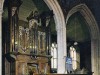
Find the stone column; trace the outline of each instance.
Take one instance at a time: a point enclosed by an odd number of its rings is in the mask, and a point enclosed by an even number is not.
[[[58,52],[58,59],[57,72],[59,74],[64,74],[66,71],[65,63],[66,57],[66,52],[67,54],[66,47],[66,28],[62,27],[62,28],[57,29],[57,38]]]
[[[99,64],[97,65],[99,65],[98,70],[98,74],[100,74],[100,33],[99,36],[99,49],[98,54],[99,52],[98,59],[99,63],[98,61]]]
[[[2,12],[3,12],[2,8],[0,8],[0,75],[2,75]],[[1,1],[0,0],[0,2],[1,2]]]
[[[64,16],[62,11],[60,7],[58,2],[56,1],[58,0],[44,0],[44,1],[48,6],[52,11],[53,9],[55,23],[56,25],[57,34],[57,38],[58,52],[58,63],[57,67],[58,65],[57,72],[57,73],[64,74],[65,72],[65,64],[66,50],[66,29],[65,25],[66,27]]]
[[[98,72],[98,63],[99,65],[98,60],[99,62],[98,55],[98,48],[97,50],[98,46],[98,39],[91,39],[91,62],[92,72],[94,72],[93,75],[99,75]]]

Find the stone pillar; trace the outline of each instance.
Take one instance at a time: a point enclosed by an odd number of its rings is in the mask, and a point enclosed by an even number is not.
[[[97,65],[99,65],[98,70],[98,74],[100,74],[100,33],[99,36],[99,49],[98,54],[99,52],[98,59],[99,63],[98,61],[99,64]]]
[[[58,65],[57,72],[57,73],[64,74],[65,72],[65,63],[66,51],[67,53],[66,48],[66,26],[64,16],[62,11],[60,7],[58,2],[56,1],[58,0],[44,0],[44,1],[48,6],[52,11],[53,9],[54,14],[54,18],[56,26],[57,34],[57,38],[58,52],[58,63],[57,67]]]
[[[97,50],[98,46],[98,39],[91,39],[91,62],[92,72],[94,72],[93,75],[99,75],[98,72],[98,63],[99,65],[98,60],[99,62],[98,55],[98,48]]]
[[[66,47],[66,28],[62,27],[64,28],[59,29],[61,28],[57,29],[57,37],[58,51],[58,59],[57,72],[59,74],[64,74],[66,71],[65,63],[66,57],[66,52],[67,54]]]
[[[2,11],[3,11],[1,7],[0,9],[0,75],[2,75]],[[1,1],[0,0],[0,2],[1,2]]]

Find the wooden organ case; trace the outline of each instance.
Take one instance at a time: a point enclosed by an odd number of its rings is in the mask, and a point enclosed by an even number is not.
[[[18,11],[20,4],[18,5],[14,5],[15,6],[11,5],[10,8],[10,16],[9,14],[10,20],[10,34],[11,32],[10,37],[10,51],[7,53],[9,54],[11,59],[14,59],[14,61],[10,60],[12,63],[12,67],[13,67],[11,71],[15,70],[13,71],[16,72],[10,75],[29,75],[45,73],[45,74],[50,73],[50,57],[51,59],[50,50],[50,36],[51,38],[50,33],[50,20],[53,16],[53,12],[51,11],[47,11],[39,14],[37,11],[31,13],[27,18],[28,22],[28,26],[24,25],[22,26],[18,24]],[[21,0],[17,0],[19,1]],[[13,2],[11,3],[13,4]]]

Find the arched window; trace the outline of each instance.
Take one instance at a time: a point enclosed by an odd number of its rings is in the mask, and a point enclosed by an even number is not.
[[[51,68],[53,69],[57,69],[57,44],[56,43],[52,43],[51,50],[51,57],[52,55],[51,62]]]
[[[73,70],[76,70],[77,68],[77,60],[76,53],[77,55],[76,50],[72,45],[70,48],[70,56],[72,59],[72,66]]]

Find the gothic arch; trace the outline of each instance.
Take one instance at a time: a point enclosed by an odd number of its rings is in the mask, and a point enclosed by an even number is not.
[[[58,51],[58,64],[57,73],[63,74],[64,73],[65,73],[66,68],[65,70],[65,65],[66,51],[66,28],[64,16],[59,4],[58,4],[57,0],[44,0],[44,1],[51,10],[53,10],[54,14],[54,18],[56,26],[57,35],[57,39]]]
[[[89,30],[90,28],[91,40],[91,63],[92,65],[91,64],[92,69],[92,73],[93,72],[95,73],[92,75],[99,75],[99,66],[98,68],[99,64],[98,58],[99,60],[98,56],[99,57],[98,53],[99,51],[99,28],[95,19],[89,8],[84,4],[80,4],[76,6],[71,9],[68,13],[66,20],[66,24],[67,24],[69,17],[73,14],[77,12],[80,12],[81,14],[84,18],[88,24]]]

